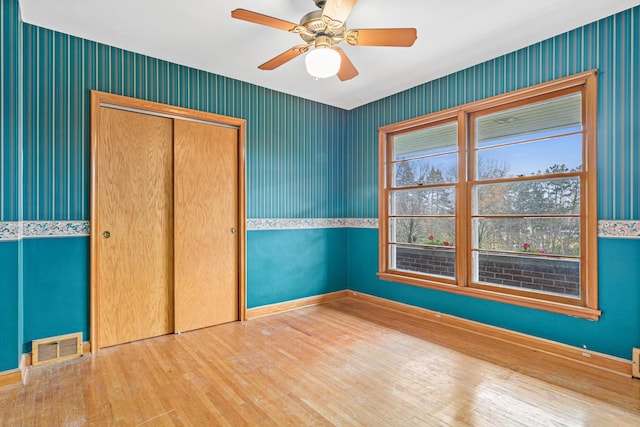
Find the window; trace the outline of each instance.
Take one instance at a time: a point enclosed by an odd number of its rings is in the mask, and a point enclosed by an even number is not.
[[[592,319],[599,318],[597,298],[596,127],[596,71],[591,71],[380,128],[380,277],[384,279]]]

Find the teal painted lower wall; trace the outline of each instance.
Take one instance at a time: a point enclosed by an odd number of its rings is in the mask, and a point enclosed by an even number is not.
[[[90,266],[89,237],[65,237],[57,238],[23,239],[24,261],[24,344],[23,352],[30,352],[32,340],[76,332],[82,332],[84,341],[89,340],[89,302]]]
[[[7,241],[5,242],[0,242],[0,372],[17,368],[19,364],[19,314],[18,310],[19,306],[18,291],[18,241]]]
[[[601,319],[595,322],[556,314],[379,280],[376,275],[378,258],[378,229],[350,228],[317,229],[248,231],[247,236],[247,304],[248,308],[349,289],[572,345],[624,358],[631,359],[631,348],[640,346],[640,239],[600,239],[600,307],[603,312]],[[0,321],[3,326],[0,331],[0,372],[18,368],[20,343],[24,341],[23,352],[30,352],[32,339],[82,331],[85,340],[89,340],[89,237],[23,239],[24,336],[19,337],[18,241],[0,242]]]
[[[347,251],[346,242],[348,230],[344,228],[328,229],[272,230],[248,231],[247,236],[247,307],[250,308],[347,289]]]
[[[599,321],[591,321],[558,314],[515,306],[380,280],[376,275],[378,263],[378,231],[374,229],[349,229],[348,240],[349,263],[348,268],[348,288],[352,290],[488,324],[579,347],[585,346],[591,350],[631,360],[632,347],[640,347],[640,249],[640,239],[599,239],[599,301],[603,314]]]

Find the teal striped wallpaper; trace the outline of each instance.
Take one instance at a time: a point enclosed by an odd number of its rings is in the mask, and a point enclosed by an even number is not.
[[[19,149],[19,102],[20,98],[19,77],[19,44],[21,36],[21,26],[17,18],[18,14],[18,6],[17,1],[7,1],[3,0],[0,9],[0,21],[1,25],[0,38],[0,109],[1,113],[0,120],[0,221],[16,221],[18,217],[18,171]]]
[[[302,218],[377,217],[377,127],[384,125],[593,68],[600,70],[599,109],[600,219],[637,219],[640,215],[638,144],[639,133],[640,89],[638,70],[640,59],[640,7],[622,13],[348,112],[245,83],[25,24],[24,33],[24,220],[88,220],[89,193],[88,110],[89,90],[95,89],[248,119],[247,150],[247,206],[249,218]],[[16,220],[17,212],[17,139],[17,109],[4,107],[2,121],[0,220]],[[3,103],[16,102],[17,63],[4,60],[2,66]],[[16,39],[19,32],[8,17],[18,5],[15,0],[3,1],[3,37]],[[14,45],[4,41],[2,58],[11,58],[4,51]]]
[[[618,14],[503,56],[364,106],[348,113],[348,134],[345,158],[349,160],[348,197],[351,202],[347,217],[377,217],[377,129],[381,126],[437,111],[594,68],[599,69],[599,219],[640,219],[640,6]]]
[[[89,116],[90,89],[93,89],[247,119],[247,214],[249,218],[329,218],[341,214],[345,200],[345,180],[339,178],[343,172],[341,152],[344,128],[345,111],[238,81],[41,28],[24,23],[24,119],[24,220],[85,220],[89,218]]]

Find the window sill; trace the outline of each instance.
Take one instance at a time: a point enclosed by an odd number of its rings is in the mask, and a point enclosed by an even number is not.
[[[579,306],[537,299],[524,296],[507,294],[481,289],[444,284],[426,279],[392,272],[378,272],[377,275],[383,280],[390,281],[436,290],[488,300],[561,314],[595,321],[599,320],[602,313],[600,310]]]

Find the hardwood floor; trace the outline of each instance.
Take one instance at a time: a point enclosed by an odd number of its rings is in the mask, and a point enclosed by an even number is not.
[[[244,322],[239,322],[102,349],[96,355],[52,365],[30,368],[27,385],[0,388],[0,426],[155,425],[257,425],[474,426],[548,425],[640,426],[640,382],[550,356],[391,311],[349,298]]]

